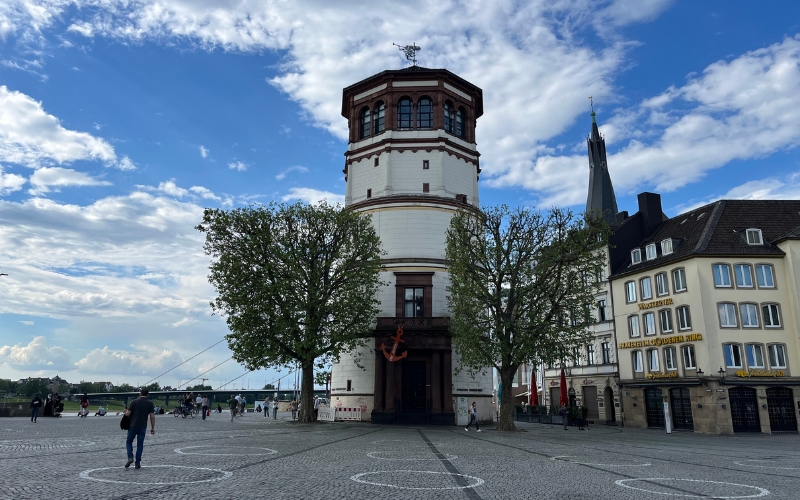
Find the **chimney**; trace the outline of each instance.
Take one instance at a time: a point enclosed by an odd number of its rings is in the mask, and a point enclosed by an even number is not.
[[[616,214],[616,221],[614,221],[618,224],[622,222],[627,219],[629,215],[628,211],[622,211]]]
[[[644,192],[638,195],[638,200],[639,212],[641,216],[643,236],[647,238],[654,234],[663,221],[663,215],[660,195],[655,193]]]

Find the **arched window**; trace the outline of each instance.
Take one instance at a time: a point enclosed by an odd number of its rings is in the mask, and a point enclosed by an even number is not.
[[[448,100],[444,106],[444,121],[445,131],[451,134],[454,134],[455,120],[453,105]]]
[[[385,105],[383,102],[379,102],[374,109],[374,134],[379,134],[384,132],[385,126]]]
[[[456,119],[456,135],[461,138],[465,138],[465,112],[464,108],[460,107],[457,112]]]
[[[433,104],[431,99],[427,97],[424,97],[419,100],[417,108],[417,127],[420,129],[433,129]]]
[[[400,101],[398,105],[398,129],[403,130],[412,129],[414,117],[413,110],[413,104],[410,98],[404,97]]]
[[[360,140],[370,136],[370,124],[371,126],[370,117],[371,119],[370,109],[365,107],[360,114]]]

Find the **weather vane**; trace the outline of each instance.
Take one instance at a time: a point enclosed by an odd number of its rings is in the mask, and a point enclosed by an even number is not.
[[[407,60],[411,60],[414,67],[417,65],[416,52],[421,50],[421,48],[415,44],[402,46],[397,44],[393,43],[393,45],[397,46],[401,52],[403,52]]]
[[[588,97],[590,100],[590,105],[593,113],[593,96],[588,96]]]

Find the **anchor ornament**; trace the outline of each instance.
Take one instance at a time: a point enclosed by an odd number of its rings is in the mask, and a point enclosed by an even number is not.
[[[399,344],[406,341],[402,340],[403,330],[404,323],[400,322],[402,323],[398,323],[398,328],[395,336],[390,337],[394,342],[392,347],[391,352],[387,352],[385,347],[385,343],[381,343],[381,349],[385,357],[391,362],[399,361],[407,356],[408,352],[406,351],[398,356],[396,355]]]

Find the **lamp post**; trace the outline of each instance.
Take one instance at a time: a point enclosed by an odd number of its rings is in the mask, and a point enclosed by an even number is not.
[[[718,373],[720,376],[720,385],[724,385],[726,372],[721,366],[718,372]]]

